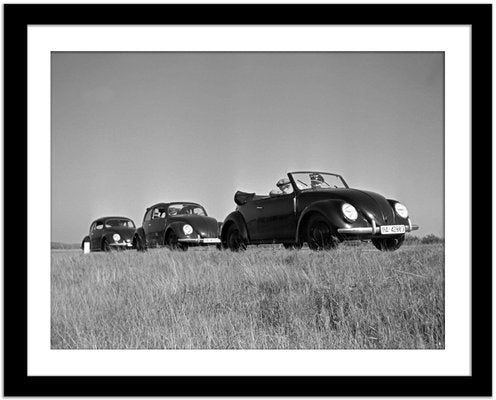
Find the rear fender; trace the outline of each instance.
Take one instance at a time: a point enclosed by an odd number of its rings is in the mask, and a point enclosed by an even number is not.
[[[311,204],[303,210],[298,221],[295,241],[300,242],[299,238],[302,236],[305,225],[312,214],[320,214],[329,224],[332,229],[336,229],[345,226],[346,222],[343,217],[341,207],[346,201],[341,200],[321,200]]]
[[[133,236],[133,240],[134,242],[134,238],[137,236],[141,239],[142,243],[146,243],[146,238],[144,230],[141,226],[140,228],[136,229],[136,230]]]
[[[227,239],[227,232],[230,226],[233,224],[237,225],[238,229],[239,229],[242,236],[249,242],[249,237],[248,232],[245,221],[242,215],[238,211],[234,211],[227,216],[224,221],[222,225],[221,232],[221,239],[222,243],[226,243]]]
[[[81,244],[81,250],[84,250],[84,243],[86,242],[90,242],[90,238],[89,236],[85,236],[83,239],[82,243]]]

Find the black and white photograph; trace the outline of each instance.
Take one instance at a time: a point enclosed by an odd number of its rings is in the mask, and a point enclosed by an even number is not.
[[[491,5],[437,4],[80,4],[4,4],[4,219],[4,395],[87,396],[226,396],[352,396],[491,395],[492,328],[491,225],[491,91]],[[475,176],[488,182],[476,185]]]
[[[444,302],[443,108],[444,53],[221,52],[131,53],[53,52],[51,57],[52,245],[51,280],[51,346],[55,349],[443,349],[445,345]]]

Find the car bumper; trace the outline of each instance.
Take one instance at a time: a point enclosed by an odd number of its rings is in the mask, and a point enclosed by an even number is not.
[[[182,243],[193,244],[217,244],[221,243],[221,240],[217,238],[180,238],[179,237],[178,242]]]
[[[112,247],[127,248],[132,248],[132,243],[126,242],[120,242],[122,243],[116,242],[118,243],[111,243],[108,245]]]
[[[381,234],[381,230],[379,226],[378,227],[373,219],[372,221],[372,226],[370,227],[343,228],[338,228],[337,231],[339,234],[352,235],[374,235]],[[405,232],[411,232],[419,229],[419,226],[415,225],[414,226],[411,222],[408,218],[408,225],[404,225],[405,229]]]

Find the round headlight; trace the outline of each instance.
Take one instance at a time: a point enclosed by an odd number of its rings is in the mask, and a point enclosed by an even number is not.
[[[183,231],[185,235],[190,235],[193,231],[193,229],[191,225],[187,224],[186,223],[183,227]]]
[[[120,236],[119,234],[115,233],[113,236],[113,240],[115,241],[119,241],[121,237]]]
[[[408,216],[408,212],[407,207],[400,203],[395,203],[394,207],[396,212],[399,216],[403,218],[407,218]]]
[[[344,203],[342,206],[342,211],[344,216],[348,221],[353,222],[358,218],[358,213],[354,206],[348,203]]]

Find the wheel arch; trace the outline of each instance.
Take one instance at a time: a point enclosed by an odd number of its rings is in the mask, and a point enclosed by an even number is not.
[[[246,223],[243,217],[239,211],[234,211],[227,216],[222,225],[221,232],[221,241],[224,245],[227,241],[227,234],[228,230],[233,224],[237,225],[239,229],[242,236],[249,242],[249,237],[247,228]]]
[[[345,222],[341,214],[340,208],[344,201],[342,200],[325,200],[319,201],[313,203],[304,209],[300,216],[298,221],[295,240],[298,242],[302,239],[303,232],[307,222],[314,215],[319,215],[327,221],[332,229],[336,229],[344,225]]]
[[[81,243],[81,250],[84,250],[84,244],[85,242],[89,242],[91,247],[91,243],[90,238],[88,235],[84,237]]]
[[[183,237],[184,235],[181,230],[180,228],[184,223],[179,222],[175,222],[166,226],[164,230],[163,242],[163,246],[167,244],[167,240],[171,232],[173,232],[179,237]]]

